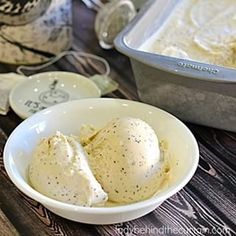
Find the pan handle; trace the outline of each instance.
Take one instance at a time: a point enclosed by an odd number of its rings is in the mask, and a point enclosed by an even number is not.
[[[190,60],[175,58],[166,56],[151,54],[153,53],[138,52],[139,56],[136,58],[142,60],[146,64],[148,64],[160,69],[170,72],[170,73],[179,74],[186,77],[196,78],[216,82],[228,82],[232,83],[232,82],[236,83],[236,70],[234,69],[224,67],[211,64],[208,64]]]
[[[147,65],[175,74],[179,74],[186,77],[196,78],[208,81],[221,82],[236,83],[236,70],[234,69],[219,66],[215,65],[202,63],[200,62],[183,59],[176,58],[162,55],[145,52],[134,49],[128,46],[125,42],[125,38],[122,33],[118,35],[115,41],[115,45],[117,50],[124,54],[133,59],[141,62]]]

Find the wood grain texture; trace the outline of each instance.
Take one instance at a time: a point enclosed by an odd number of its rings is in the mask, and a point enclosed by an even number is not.
[[[0,223],[1,235],[4,236],[17,236],[20,234],[17,231],[8,219],[1,210],[0,208]]]
[[[13,235],[18,233],[22,235],[59,235],[98,236],[103,235],[107,236],[126,235],[189,235],[193,236],[204,235],[236,235],[236,198],[235,194],[236,178],[236,133],[229,132],[192,124],[186,124],[193,133],[198,141],[200,152],[200,161],[199,166],[194,176],[188,184],[179,192],[166,201],[154,211],[143,217],[129,222],[119,224],[103,226],[95,225],[88,225],[70,221],[62,218],[45,209],[42,205],[26,196],[18,190],[10,180],[5,171],[2,158],[2,153],[7,139],[15,127],[22,121],[15,113],[11,110],[7,116],[0,116],[0,231],[0,235]],[[111,66],[111,77],[119,83],[119,89],[107,96],[134,100],[138,100],[137,92],[130,64],[128,59],[114,50],[107,51],[100,48],[97,42],[94,31],[94,22],[95,12],[86,8],[80,1],[74,1],[74,45],[72,49],[98,55],[106,58]],[[80,73],[87,76],[104,72],[103,65],[93,60],[82,58],[78,61],[67,56],[54,65],[43,70],[66,70]],[[0,64],[0,72],[6,72],[15,71],[16,66]],[[28,71],[30,75],[36,72]]]

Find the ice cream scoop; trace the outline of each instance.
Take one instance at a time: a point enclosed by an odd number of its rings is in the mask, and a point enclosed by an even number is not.
[[[89,156],[89,164],[95,177],[102,186],[104,190],[108,193],[109,200],[118,203],[129,203],[139,201],[147,198],[153,195],[159,188],[165,176],[164,163],[160,155],[159,142],[154,130],[145,122],[141,119],[125,117],[127,118],[118,118],[111,121],[103,128],[91,137],[87,145],[84,147]]]
[[[63,202],[85,206],[92,206],[103,205],[107,200],[107,195],[103,190],[101,186],[94,177],[89,167],[86,155],[81,145],[77,142],[75,138],[61,134],[59,131],[56,134],[42,140],[35,150],[29,169],[29,179],[32,186],[41,193],[47,196]]]

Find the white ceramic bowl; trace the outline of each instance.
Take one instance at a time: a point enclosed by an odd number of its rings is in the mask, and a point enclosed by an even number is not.
[[[53,212],[65,218],[80,222],[95,224],[109,224],[128,221],[144,215],[150,212],[160,205],[163,201],[167,199],[184,187],[194,174],[198,164],[199,158],[199,152],[197,143],[193,135],[185,125],[175,117],[164,111],[152,106],[128,100],[114,99],[99,98],[95,99],[85,99],[59,104],[37,113],[24,121],[12,132],[5,146],[4,153],[4,165],[9,176],[15,185],[28,196],[41,203],[47,208]],[[169,147],[169,151],[174,161],[178,160],[179,164],[174,166],[172,170],[174,174],[169,187],[150,199],[123,206],[109,207],[97,207],[91,208],[72,205],[60,202],[47,197],[34,190],[27,182],[27,168],[32,155],[32,152],[41,138],[49,135],[58,130],[66,134],[78,134],[82,124],[91,124],[98,128],[104,126],[111,118],[129,116],[143,119],[151,125],[157,133],[159,140],[164,139],[168,141]]]

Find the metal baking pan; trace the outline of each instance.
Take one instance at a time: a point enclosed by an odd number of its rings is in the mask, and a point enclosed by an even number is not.
[[[212,127],[223,129],[231,131],[236,131],[236,69],[232,69],[220,66],[166,56],[145,52],[138,50],[142,43],[152,36],[166,20],[171,12],[175,8],[179,1],[171,0],[149,0],[143,6],[140,11],[130,24],[117,36],[114,43],[117,50],[130,57],[139,95],[141,101],[154,105],[171,113],[183,120]]]

